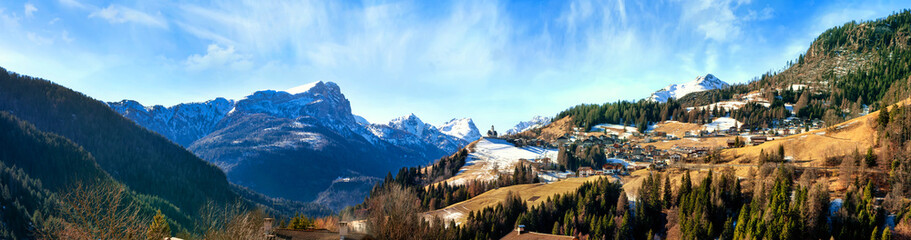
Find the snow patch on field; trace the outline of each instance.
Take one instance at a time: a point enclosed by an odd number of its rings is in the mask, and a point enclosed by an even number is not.
[[[718,118],[713,121],[713,122],[703,125],[708,132],[713,132],[717,130],[726,130],[736,126],[741,126],[744,124],[732,118],[728,117],[721,117],[723,118]]]
[[[608,130],[619,131],[634,132],[638,132],[637,128],[636,127],[620,125],[621,124],[599,124],[592,127],[590,131],[601,131]]]

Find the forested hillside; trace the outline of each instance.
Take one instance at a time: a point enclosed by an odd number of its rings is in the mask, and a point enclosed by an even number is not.
[[[225,204],[240,200],[239,196],[231,190],[224,174],[216,167],[198,158],[188,151],[160,136],[147,130],[124,118],[112,110],[105,104],[79,93],[42,79],[33,78],[12,73],[0,67],[0,111],[6,111],[18,118],[33,124],[40,130],[58,134],[71,140],[82,147],[95,158],[99,166],[117,180],[123,183],[131,189],[140,193],[160,197],[172,203],[185,212],[194,213],[209,201]]]
[[[3,149],[0,153],[7,175],[13,176],[3,184],[20,184],[23,188],[10,188],[12,192],[28,190],[28,193],[11,195],[24,197],[33,196],[38,200],[18,201],[25,208],[16,215],[3,215],[3,220],[19,221],[5,226],[9,232],[19,238],[35,230],[44,217],[53,217],[54,205],[60,201],[53,196],[78,184],[89,187],[109,185],[116,189],[123,188],[125,203],[135,202],[145,217],[159,209],[173,224],[174,233],[185,231],[191,234],[201,234],[207,218],[201,215],[204,208],[236,206],[248,210],[260,208],[278,217],[301,213],[319,216],[331,214],[329,209],[309,203],[304,203],[269,197],[228,183],[222,171],[161,136],[139,126],[111,110],[106,104],[45,80],[19,75],[0,68],[0,109],[4,122]],[[11,199],[6,210],[19,209]],[[34,218],[30,230],[27,220]]]
[[[73,224],[78,220],[67,214],[65,210],[71,203],[66,200],[78,186],[107,186],[118,189],[124,188],[101,169],[90,154],[71,141],[58,135],[41,131],[30,124],[20,120],[6,112],[0,112],[0,145],[4,151],[0,151],[0,202],[3,207],[0,211],[0,239],[30,239],[64,224]],[[184,227],[191,224],[190,217],[165,201],[153,196],[143,196],[130,191],[124,191],[122,196],[124,205],[133,205],[136,210],[144,215],[151,216],[157,209],[169,215],[169,221],[182,223],[174,227],[175,232],[186,231]]]

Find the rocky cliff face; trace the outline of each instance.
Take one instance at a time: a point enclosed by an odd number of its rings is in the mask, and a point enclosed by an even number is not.
[[[158,105],[148,108],[135,101],[127,100],[108,104],[112,109],[139,124],[166,137],[172,141],[186,147],[214,130],[215,125],[226,116],[229,111],[233,108],[235,102],[222,98],[200,103],[189,103],[181,104],[170,107],[165,107]]]

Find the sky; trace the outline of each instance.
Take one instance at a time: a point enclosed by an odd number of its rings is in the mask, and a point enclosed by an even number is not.
[[[180,1],[1,0],[0,5],[0,67],[19,73],[47,79],[103,101],[137,100],[147,106],[206,101],[218,97],[240,99],[262,89],[284,90],[316,81],[336,82],[350,101],[353,113],[380,124],[393,118],[413,113],[426,122],[437,125],[454,118],[471,117],[482,131],[493,125],[505,130],[536,115],[553,116],[572,105],[642,99],[670,84],[688,82],[708,72],[729,83],[745,83],[767,71],[779,70],[806,50],[813,39],[825,30],[852,20],[874,20],[911,6],[909,1],[761,1],[739,0],[590,1],[586,0],[528,1]]]

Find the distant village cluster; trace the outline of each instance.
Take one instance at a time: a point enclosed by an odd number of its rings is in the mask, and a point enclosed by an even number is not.
[[[762,129],[751,129],[737,125],[721,129],[712,129],[704,128],[696,130],[685,131],[682,137],[663,131],[655,130],[644,133],[623,129],[606,129],[602,131],[586,131],[582,128],[574,127],[572,133],[567,133],[549,142],[539,138],[530,138],[515,136],[496,136],[493,127],[488,133],[488,138],[503,138],[517,147],[534,146],[548,148],[568,148],[572,146],[588,149],[595,146],[603,152],[606,162],[600,166],[583,166],[565,171],[551,170],[544,165],[557,163],[558,159],[540,159],[546,161],[537,161],[542,176],[545,180],[554,181],[569,177],[584,177],[596,175],[625,175],[632,171],[648,168],[660,170],[676,164],[694,163],[721,149],[758,145],[776,139],[819,129],[826,125],[821,120],[803,121],[797,118],[791,117],[780,122],[776,128]],[[689,144],[713,139],[718,144],[693,144]],[[662,143],[670,143],[670,146],[658,147]]]

